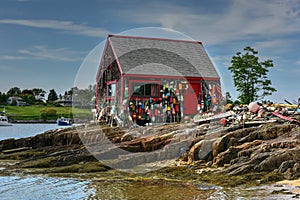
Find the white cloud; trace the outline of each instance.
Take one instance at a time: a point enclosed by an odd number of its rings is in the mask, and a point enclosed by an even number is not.
[[[105,36],[109,32],[108,31],[102,28],[92,27],[82,24],[75,24],[74,22],[68,21],[48,20],[38,20],[18,19],[0,19],[0,24],[11,24],[25,26],[39,28],[55,29],[57,30],[66,31],[70,34],[84,35],[86,36],[101,37]]]
[[[69,62],[76,61],[82,61],[86,52],[78,52],[69,50],[65,48],[51,49],[50,49],[46,46],[34,46],[33,48],[27,49],[23,49],[19,50],[19,53],[26,56],[25,58],[28,59],[39,59],[48,60],[65,61]]]
[[[73,51],[65,48],[50,49],[46,46],[38,45],[40,46],[35,46],[31,48],[27,49],[22,49],[18,50],[19,55],[4,55],[0,56],[0,60],[28,60],[30,59],[47,60],[65,61],[67,62],[82,61],[86,55],[88,53],[86,52]]]
[[[285,51],[285,49],[281,47],[286,47],[288,44],[289,48],[295,41],[287,39],[278,39],[276,40],[265,40],[257,42],[255,42],[253,46],[254,46],[255,49],[267,49],[265,50],[271,49],[275,49],[275,48],[281,52],[281,53]]]
[[[222,66],[227,68],[228,67],[231,65],[231,61],[232,55],[218,55],[213,57],[212,56],[212,60],[216,63],[220,64]]]
[[[0,60],[22,60],[27,59],[25,57],[21,56],[16,56],[6,55],[2,55],[4,56],[0,56]]]
[[[300,20],[299,15],[300,1],[285,1],[288,3],[281,3],[284,2],[279,0],[271,1],[266,1],[254,0],[250,1],[246,0],[233,0],[227,2],[232,3],[220,12],[204,12],[203,10],[190,7],[177,6],[170,3],[164,3],[158,6],[156,2],[138,9],[134,12],[124,11],[124,17],[133,22],[144,24],[159,25],[163,27],[175,29],[193,37],[197,40],[201,40],[209,44],[215,44],[226,43],[234,41],[239,41],[270,37],[279,37],[283,35],[300,33]]]

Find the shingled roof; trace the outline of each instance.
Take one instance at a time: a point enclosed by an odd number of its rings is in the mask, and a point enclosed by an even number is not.
[[[111,45],[117,57],[123,74],[132,74],[155,75],[180,76],[191,77],[196,77],[219,78],[219,76],[204,48],[201,42],[181,40],[164,39],[140,37],[113,35],[108,36]]]

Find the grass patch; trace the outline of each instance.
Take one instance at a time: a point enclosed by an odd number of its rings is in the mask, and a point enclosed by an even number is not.
[[[48,110],[54,110],[56,111],[55,115],[51,116],[47,116],[46,120],[55,120],[59,117],[73,118],[73,115],[75,112],[76,116],[82,116],[88,118],[92,118],[92,114],[90,109],[83,109],[68,107],[42,106],[44,105],[35,105],[31,106],[5,106],[7,116],[12,120],[39,120],[43,119],[42,117],[42,113]],[[0,110],[2,110],[4,106],[0,106]]]
[[[46,157],[48,158],[43,158],[36,160],[32,160],[32,161],[21,164],[21,168],[47,168],[52,167],[52,163],[55,158],[51,157]]]
[[[75,164],[71,165],[58,167],[52,168],[50,169],[51,173],[86,173],[103,172],[108,170],[110,169],[99,162],[97,161],[95,162],[91,162],[79,164]]]

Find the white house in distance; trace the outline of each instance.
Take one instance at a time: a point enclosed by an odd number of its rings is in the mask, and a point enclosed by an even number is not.
[[[43,102],[46,103],[48,102],[45,100],[45,98],[44,94],[39,94],[34,96],[37,101],[38,101],[38,100]]]
[[[66,106],[64,107],[70,106],[68,107],[72,106],[72,95],[65,95],[60,99],[58,99],[53,102],[61,105],[62,106]]]
[[[13,96],[11,98],[10,96],[7,100],[7,103],[11,105],[13,105],[15,101],[15,104],[17,106],[25,106],[26,104],[26,103],[21,97]]]

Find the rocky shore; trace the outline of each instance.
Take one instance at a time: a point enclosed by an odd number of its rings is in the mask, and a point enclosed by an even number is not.
[[[237,125],[228,127],[218,126],[213,123],[200,125],[191,123],[173,124],[163,124],[144,127],[138,127],[127,129],[119,127],[110,127],[103,123],[93,123],[75,127],[53,130],[31,137],[19,139],[8,139],[0,141],[0,174],[4,175],[21,174],[47,174],[64,176],[93,178],[98,177],[118,177],[135,178],[139,177],[148,178],[156,177],[164,179],[199,181],[217,185],[234,186],[244,184],[256,185],[285,180],[296,180],[300,178],[300,129],[299,124],[274,122],[257,126],[246,127],[242,125]]]

